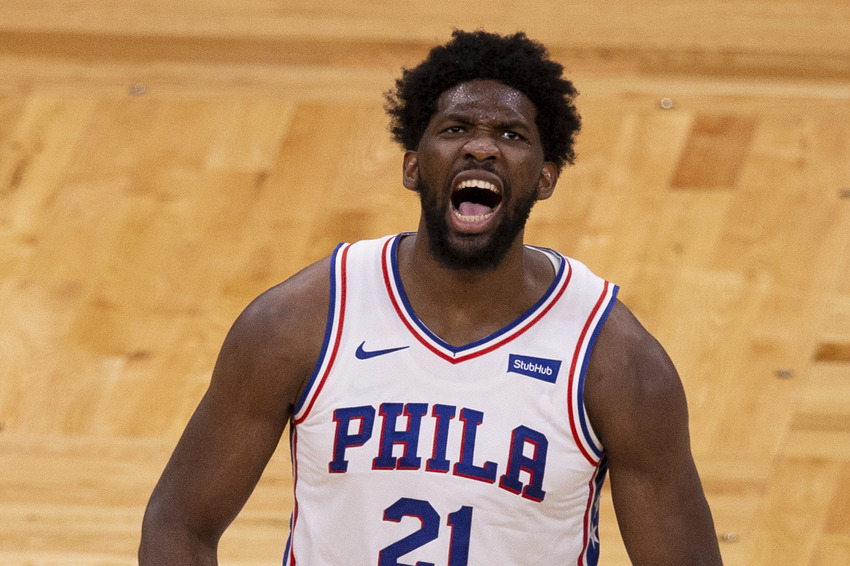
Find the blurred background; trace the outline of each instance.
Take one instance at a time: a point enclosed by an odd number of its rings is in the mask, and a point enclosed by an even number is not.
[[[3,0],[0,14],[0,565],[134,565],[143,506],[208,381],[219,346],[232,321],[254,296],[330,252],[336,243],[416,228],[419,201],[401,186],[401,151],[389,141],[382,97],[404,66],[413,66],[456,28],[526,33],[547,44],[581,93],[577,103],[585,121],[575,166],[564,171],[554,197],[534,208],[526,240],[571,254],[622,287],[621,298],[664,344],[681,373],[689,400],[693,448],[728,566],[850,564],[850,4],[844,0],[649,0],[449,2],[293,0]],[[292,482],[286,437],[249,502],[221,543],[222,565],[280,564],[287,536]],[[608,496],[604,499],[601,530],[603,566],[628,565]]]

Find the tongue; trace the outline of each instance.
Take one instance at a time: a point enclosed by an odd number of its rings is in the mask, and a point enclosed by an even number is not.
[[[485,205],[467,201],[463,201],[458,207],[458,211],[460,215],[468,217],[475,216],[481,216],[489,213],[493,210]]]

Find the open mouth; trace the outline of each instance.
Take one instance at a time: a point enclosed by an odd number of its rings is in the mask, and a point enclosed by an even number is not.
[[[493,213],[502,201],[502,196],[494,184],[480,179],[464,180],[452,194],[451,199],[454,212],[459,216],[468,220],[482,219]]]

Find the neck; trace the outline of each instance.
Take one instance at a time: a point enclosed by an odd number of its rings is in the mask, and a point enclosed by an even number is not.
[[[398,263],[403,286],[412,308],[421,321],[433,332],[450,344],[458,346],[481,339],[505,327],[530,308],[546,292],[554,277],[554,271],[548,259],[538,252],[524,247],[521,233],[506,255],[495,268],[486,270],[462,270],[449,268],[439,262],[430,250],[427,236],[421,233],[406,238],[399,244]]]

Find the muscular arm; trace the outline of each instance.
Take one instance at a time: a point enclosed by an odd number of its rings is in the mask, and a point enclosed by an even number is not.
[[[139,555],[140,565],[195,564],[217,564],[217,545],[222,534],[248,499],[277,445],[303,386],[312,371],[320,351],[328,305],[328,264],[327,259],[306,269],[286,282],[260,296],[237,319],[224,341],[207,391],[189,422],[151,497],[144,517]]]
[[[616,303],[601,332],[591,358],[585,388],[585,402],[591,421],[605,448],[609,464],[612,495],[620,530],[631,560],[636,566],[675,565],[679,566],[718,565],[721,561],[712,518],[691,453],[685,395],[675,368],[662,348],[621,303]]]

